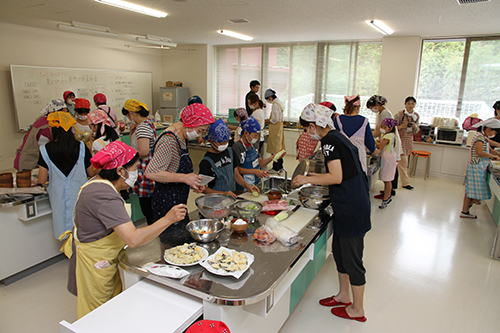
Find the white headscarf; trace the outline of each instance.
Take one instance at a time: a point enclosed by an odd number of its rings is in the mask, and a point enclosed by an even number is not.
[[[496,129],[500,129],[500,120],[499,120],[495,118],[489,118],[489,119],[479,122],[473,125],[472,128],[477,128],[482,127],[486,128],[487,127]]]
[[[62,109],[67,107],[64,101],[59,99],[57,99],[49,102],[41,111],[42,116],[46,117],[48,114],[53,112],[62,110]]]
[[[325,129],[327,125],[332,129],[334,129],[334,124],[332,118],[333,111],[329,108],[325,106],[312,103],[310,103],[302,110],[301,118],[309,122],[314,122],[316,126],[319,126]]]

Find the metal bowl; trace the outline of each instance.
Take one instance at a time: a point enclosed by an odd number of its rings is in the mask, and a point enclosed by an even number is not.
[[[238,201],[234,206],[235,209],[239,217],[240,217],[244,219],[248,219],[250,223],[253,223],[259,214],[261,213],[263,206],[261,203],[253,201],[248,200],[244,200],[242,201]],[[247,206],[251,204],[253,204],[259,209],[255,210],[247,209]]]
[[[236,199],[231,196],[224,194],[212,193],[214,194],[207,194],[203,196],[196,198],[195,201],[196,205],[203,216],[209,219],[222,219],[228,216],[232,209]]]
[[[327,207],[330,203],[329,191],[327,187],[317,186],[313,186],[309,187],[305,187],[299,191],[299,199],[304,207],[318,210],[322,210]]]
[[[186,226],[186,228],[189,232],[194,240],[205,243],[211,242],[218,238],[218,237],[225,227],[224,223],[220,221],[212,219],[199,219],[201,220],[196,220],[189,222]],[[199,231],[201,231],[207,232],[205,233]]]

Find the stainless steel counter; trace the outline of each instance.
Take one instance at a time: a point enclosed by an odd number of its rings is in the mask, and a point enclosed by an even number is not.
[[[12,207],[22,205],[30,202],[34,202],[42,200],[49,197],[47,193],[37,194],[29,194],[17,193],[19,194],[11,193],[0,194],[0,208]]]
[[[198,265],[183,268],[190,272],[189,276],[179,280],[162,277],[151,274],[146,270],[141,268],[150,263],[165,263],[163,256],[164,250],[180,244],[165,244],[158,238],[149,243],[135,249],[126,248],[119,253],[119,261],[122,268],[151,280],[210,302],[221,305],[237,306],[253,304],[265,299],[272,294],[273,290],[313,242],[319,238],[326,229],[331,218],[327,213],[321,212],[318,217],[310,221],[309,225],[300,232],[302,240],[293,246],[285,247],[278,241],[270,245],[262,245],[253,241],[252,237],[255,230],[261,226],[269,216],[264,214],[259,215],[257,222],[249,226],[245,234],[241,235],[224,231],[216,241],[206,244],[200,244],[212,254],[221,246],[236,250],[250,253],[254,255],[255,261],[245,273],[238,279],[211,274]],[[199,219],[198,210],[190,213],[191,220]]]

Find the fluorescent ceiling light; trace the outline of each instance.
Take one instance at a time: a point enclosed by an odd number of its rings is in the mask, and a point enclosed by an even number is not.
[[[176,43],[172,43],[172,41],[170,38],[155,36],[150,35],[146,35],[146,37],[136,37],[137,41],[155,45],[170,47],[176,47],[177,45]]]
[[[130,48],[130,47],[135,48],[149,48],[158,49],[169,50],[170,48],[171,47],[162,46],[164,45],[158,46],[140,45],[124,44],[124,46]]]
[[[163,18],[167,16],[167,13],[156,10],[146,7],[138,5],[124,1],[118,0],[94,0],[100,3],[109,5],[128,10],[147,15],[159,18]]]
[[[218,30],[217,32],[220,34],[235,38],[240,39],[245,41],[249,41],[253,40],[253,37],[248,36],[231,31],[227,30]]]
[[[76,22],[72,22],[72,25],[61,24],[57,24],[58,29],[65,31],[77,33],[87,34],[100,36],[105,37],[113,38],[117,38],[118,34],[110,32],[110,30],[108,27],[104,27]]]
[[[394,31],[381,21],[379,20],[366,20],[368,21],[364,21],[378,31],[385,35],[390,35],[394,33]]]

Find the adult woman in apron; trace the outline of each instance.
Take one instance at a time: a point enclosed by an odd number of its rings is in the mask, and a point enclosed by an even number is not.
[[[321,138],[322,150],[325,157],[326,174],[315,174],[311,176],[298,176],[292,180],[296,186],[308,183],[323,185],[328,185],[334,214],[333,226],[334,232],[334,237],[332,246],[334,258],[337,265],[340,292],[336,295],[320,300],[320,305],[334,307],[331,311],[335,316],[358,321],[366,321],[363,305],[365,278],[365,270],[362,259],[364,244],[364,236],[371,228],[370,214],[371,209],[367,176],[362,170],[359,160],[356,147],[342,134],[335,130],[331,130],[333,123],[331,119],[332,111],[321,105],[317,105],[313,108],[305,108],[300,119],[301,125],[308,128],[312,135],[317,135]],[[349,286],[351,287],[354,302],[350,302]]]
[[[210,176],[215,178],[205,188],[203,193],[221,193],[230,195],[236,198],[235,189],[235,181],[249,192],[259,191],[257,186],[246,183],[238,170],[238,163],[239,159],[235,159],[232,148],[228,148],[228,144],[230,137],[230,131],[228,127],[222,119],[218,119],[214,124],[210,125],[206,139],[212,145],[203,158],[199,165],[200,174]]]
[[[373,137],[371,129],[367,119],[359,114],[360,104],[360,99],[359,94],[355,96],[345,96],[345,102],[344,115],[337,116],[334,121],[335,128],[347,137],[358,149],[359,158],[363,170],[366,174],[367,169],[366,146],[372,153],[376,152],[375,141]]]
[[[232,146],[235,156],[238,160],[239,167],[238,168],[241,175],[242,173],[245,182],[251,185],[257,185],[259,182],[259,178],[267,177],[267,172],[260,169],[262,168],[271,162],[277,153],[275,153],[266,159],[262,159],[253,145],[259,140],[261,130],[259,122],[251,115],[248,119],[241,123],[242,131],[242,138]],[[238,185],[236,190],[245,190],[242,186]]]
[[[62,249],[70,259],[70,267],[68,286],[69,291],[77,295],[77,302],[78,318],[82,317],[120,293],[122,289],[122,284],[117,266],[118,262],[118,254],[126,244],[133,248],[149,242],[156,237],[171,224],[184,218],[186,211],[186,205],[176,206],[152,225],[144,228],[136,229],[125,208],[125,203],[118,192],[133,186],[137,178],[137,168],[139,156],[133,148],[119,141],[115,141],[106,146],[91,159],[92,164],[96,169],[100,169],[99,175],[82,186],[79,192],[74,212],[74,229],[61,236],[61,240],[68,235]]]
[[[91,154],[83,143],[76,140],[70,130],[76,121],[68,112],[57,111],[49,114],[47,118],[52,132],[52,141],[40,147],[39,170],[39,182],[44,183],[50,179],[49,185],[47,189],[52,210],[52,215],[54,230],[54,235],[56,239],[63,233],[72,229],[72,219],[71,215],[79,189],[88,180],[87,176],[93,176],[94,172],[90,163]]]
[[[215,122],[209,108],[201,104],[195,103],[186,107],[181,114],[182,122],[177,122],[167,128],[156,141],[153,156],[146,169],[146,177],[155,181],[155,188],[152,202],[154,219],[164,215],[170,208],[178,204],[187,204],[190,186],[197,193],[202,192],[205,187],[200,185],[202,177],[193,173],[193,166],[187,146],[187,140],[197,139],[203,131],[207,129],[209,124]],[[160,236],[163,241],[174,245],[190,240],[190,235],[185,228],[190,218],[186,215],[184,220],[172,226]]]
[[[267,89],[265,93],[265,98],[268,103],[272,104],[272,108],[269,121],[269,133],[267,147],[267,153],[272,155],[282,150],[286,149],[285,145],[283,125],[283,116],[284,108],[283,104],[277,97],[275,91],[271,89]],[[283,168],[283,160],[281,155],[277,162],[273,162],[273,170],[278,171]]]

